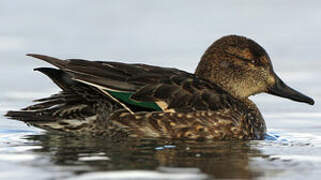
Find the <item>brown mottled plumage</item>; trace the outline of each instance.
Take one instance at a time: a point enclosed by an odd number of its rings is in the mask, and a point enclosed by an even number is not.
[[[171,68],[165,68],[141,64],[128,64],[116,62],[89,61],[76,59],[62,60],[46,56],[34,54],[28,54],[30,56],[41,59],[59,68],[41,68],[35,69],[50,77],[63,91],[48,98],[37,100],[39,103],[28,107],[20,111],[8,111],[7,116],[50,131],[56,131],[82,135],[118,137],[155,137],[222,140],[233,139],[262,139],[266,129],[265,123],[257,107],[248,97],[258,93],[265,92],[297,101],[314,104],[312,99],[290,88],[283,83],[274,72],[268,55],[264,49],[254,41],[244,37],[233,35],[222,38],[213,43],[204,54],[194,74]]]

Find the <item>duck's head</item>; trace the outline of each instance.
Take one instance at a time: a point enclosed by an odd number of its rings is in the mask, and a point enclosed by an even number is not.
[[[208,80],[220,86],[224,89],[229,92],[235,97],[241,99],[247,98],[251,95],[263,92],[294,100],[294,101],[303,102],[313,105],[315,100],[287,86],[276,74],[273,70],[270,58],[264,48],[262,47],[254,41],[245,37],[234,35],[230,35],[221,38],[213,43],[206,51],[202,57],[200,62],[196,70],[195,74],[200,77]]]

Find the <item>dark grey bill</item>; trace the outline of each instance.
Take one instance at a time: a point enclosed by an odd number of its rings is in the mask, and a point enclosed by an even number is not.
[[[311,98],[289,87],[277,76],[275,76],[276,80],[276,81],[275,85],[268,90],[268,93],[271,94],[282,97],[290,99],[298,102],[302,102],[307,103],[311,105],[315,104],[314,103],[314,100]]]

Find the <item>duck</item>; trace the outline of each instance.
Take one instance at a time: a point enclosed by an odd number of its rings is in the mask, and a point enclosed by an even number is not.
[[[45,98],[37,99],[34,104],[20,110],[8,111],[5,116],[51,132],[70,134],[74,135],[115,138],[159,138],[182,139],[211,140],[258,140],[263,139],[266,132],[266,124],[257,106],[249,97],[261,93],[266,93],[308,104],[314,105],[313,99],[291,88],[282,81],[273,70],[272,64],[269,56],[265,49],[252,39],[238,35],[226,35],[212,43],[202,56],[194,74],[176,68],[162,67],[138,63],[132,64],[110,61],[92,61],[80,59],[68,59],[64,60],[39,54],[26,54],[28,56],[45,61],[55,67],[42,67],[33,69],[47,75],[62,91]]]

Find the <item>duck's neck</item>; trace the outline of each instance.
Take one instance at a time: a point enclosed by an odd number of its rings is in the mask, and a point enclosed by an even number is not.
[[[248,100],[248,98],[251,94],[251,88],[247,87],[240,82],[235,82],[224,79],[220,79],[222,80],[214,81],[210,81],[219,86],[235,98],[240,100],[243,101]]]
[[[252,93],[253,89],[246,84],[240,77],[235,77],[235,72],[222,71],[220,72],[220,69],[215,69],[218,68],[214,66],[210,66],[207,68],[197,68],[195,72],[195,74],[199,77],[207,80],[217,85],[234,97],[237,99],[242,100],[248,99],[248,98]],[[220,73],[213,73],[214,70],[214,72],[218,72]]]

